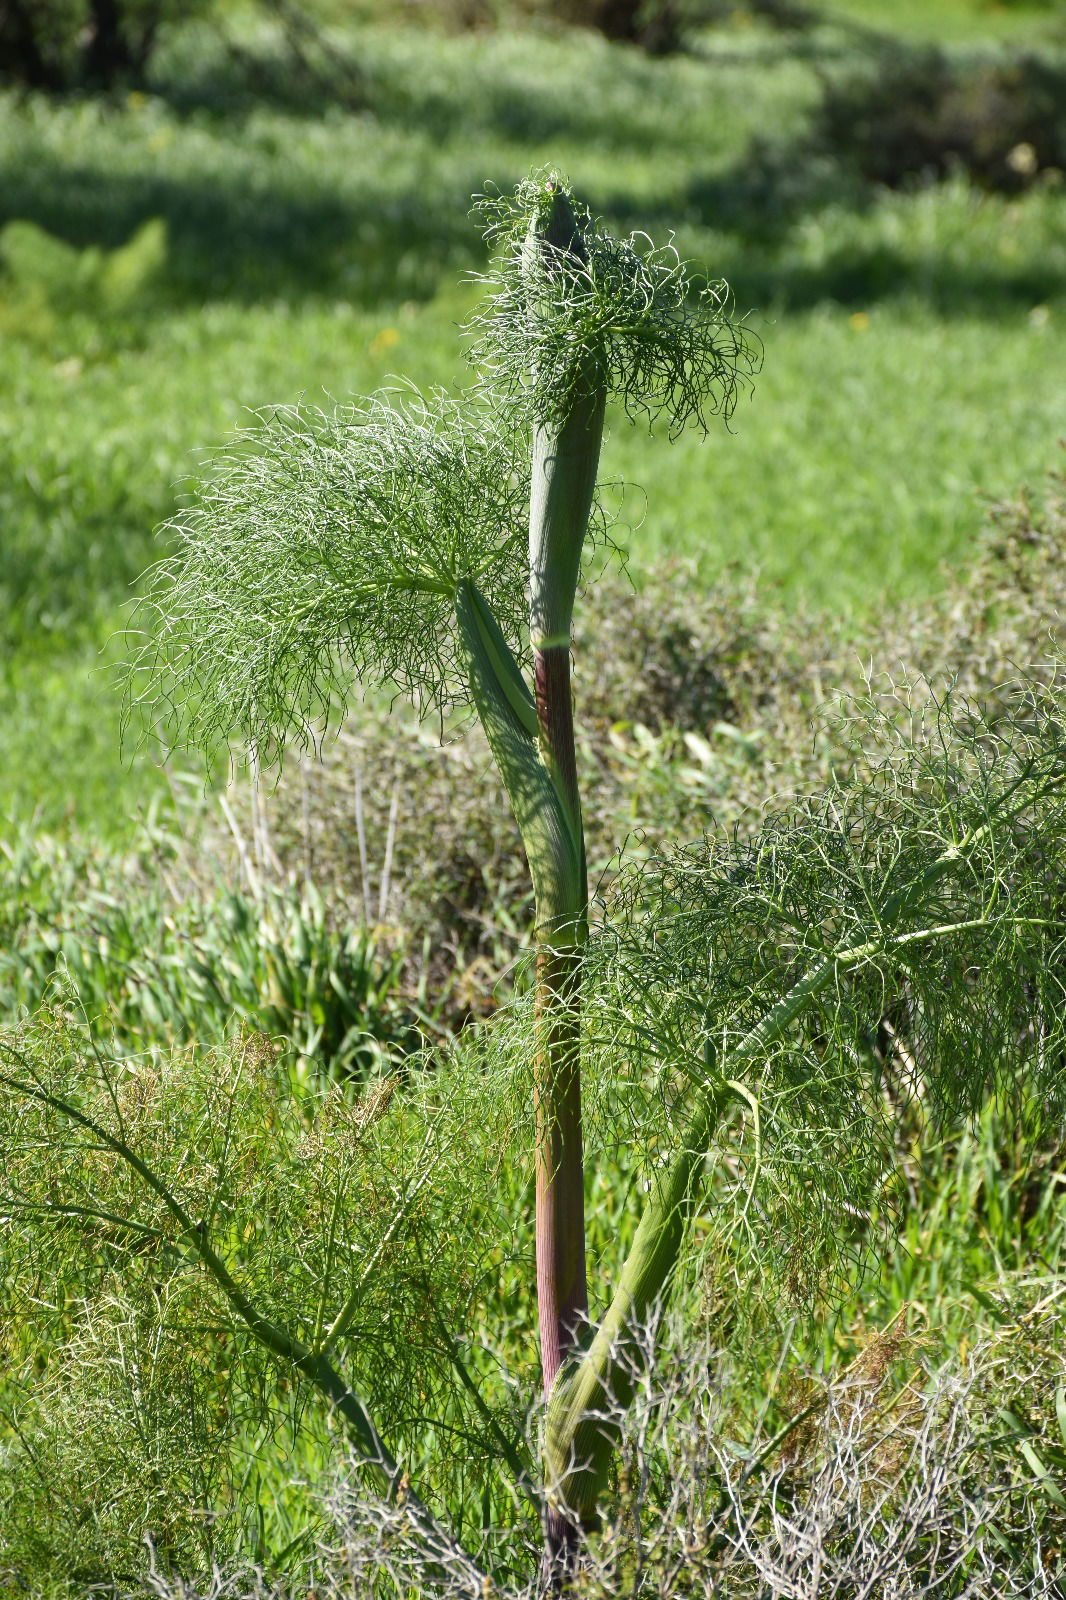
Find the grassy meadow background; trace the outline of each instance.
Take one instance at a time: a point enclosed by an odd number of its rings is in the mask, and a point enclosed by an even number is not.
[[[484,752],[440,758],[433,733],[369,709],[319,768],[297,762],[277,795],[272,841],[262,848],[245,781],[232,796],[232,829],[192,759],[122,742],[116,677],[140,573],[164,552],[155,528],[179,508],[206,457],[260,406],[338,401],[405,379],[425,389],[469,383],[458,330],[478,299],[486,250],[468,214],[471,194],[556,165],[613,229],[643,229],[730,282],[737,310],[764,345],[764,367],[727,428],[674,444],[613,416],[603,459],[637,600],[609,591],[639,631],[665,605],[677,650],[658,700],[639,647],[596,622],[595,668],[578,681],[609,735],[590,826],[601,867],[624,838],[728,822],[819,770],[800,757],[810,707],[875,649],[905,654],[912,626],[967,648],[987,617],[1014,604],[1012,567],[975,599],[970,579],[989,570],[991,504],[1041,498],[1066,436],[1066,181],[1054,172],[1013,194],[991,192],[961,173],[888,190],[806,143],[823,79],[870,50],[866,29],[939,44],[960,62],[1008,47],[1066,55],[1066,20],[1054,5],[837,0],[824,23],[795,37],[744,12],[695,32],[687,51],[659,58],[581,30],[509,14],[469,30],[418,5],[324,10],[311,75],[295,72],[281,36],[256,14],[233,9],[165,35],[144,88],[103,96],[0,92],[0,1005],[8,1022],[37,1008],[63,962],[123,1050],[159,1050],[168,1038],[220,1039],[241,1015],[349,1067],[485,1011],[525,932],[528,905]],[[804,1360],[841,1362],[906,1302],[919,1302],[939,1349],[955,1351],[1060,1270],[1065,1228],[1061,1150],[1031,1152],[989,1112],[959,1143],[907,1156],[913,1204],[900,1245],[799,1347]],[[314,1519],[295,1480],[312,1477],[334,1446],[324,1425],[294,1443],[248,1422],[259,1464],[245,1479],[231,1540],[280,1565]],[[31,1382],[33,1325],[11,1314],[0,1436]],[[603,1169],[592,1195],[598,1250],[626,1227],[620,1178]],[[698,669],[723,640],[736,679],[759,684],[723,712]],[[79,1594],[88,1580],[56,1538],[39,1582]],[[280,855],[270,919],[248,884],[253,835],[260,863]],[[481,866],[430,832],[434,823],[475,839]],[[312,997],[309,970],[344,973],[346,989]],[[354,823],[356,802],[369,817],[369,881]],[[439,850],[456,873],[443,887],[423,866]],[[1034,604],[1028,639],[1055,623]]]
[[[693,558],[706,586],[731,562],[761,574],[769,592],[861,616],[937,587],[944,564],[965,567],[984,516],[981,495],[1005,496],[1055,465],[1066,400],[1063,192],[1045,185],[1017,198],[985,195],[961,180],[907,194],[851,189],[827,173],[793,171],[789,185],[760,184],[749,157],[753,139],[788,151],[848,37],[831,32],[799,53],[778,35],[738,24],[703,39],[699,54],[657,60],[576,30],[458,33],[368,23],[345,45],[357,72],[353,111],[298,83],[287,102],[283,63],[274,69],[272,94],[250,89],[213,29],[201,25],[167,42],[153,69],[153,92],[58,103],[10,94],[0,106],[0,219],[35,224],[71,249],[46,253],[8,236],[0,285],[3,702],[0,708],[0,814],[115,832],[157,783],[150,768],[116,762],[117,700],[94,670],[123,648],[110,643],[139,572],[160,553],[152,529],[174,510],[202,449],[220,443],[252,407],[366,392],[401,374],[424,387],[468,381],[455,334],[479,291],[463,279],[486,265],[468,199],[489,182],[507,187],[533,165],[558,164],[612,225],[675,233],[678,248],[730,282],[739,309],[766,344],[765,370],[727,435],[671,446],[615,419],[603,471],[634,486],[621,535],[636,575],[667,553]],[[955,6],[904,8],[898,20],[970,50],[1002,37],[1038,37],[1049,13]],[[86,254],[119,250],[152,221],[164,228],[111,297],[97,283]],[[858,7],[854,14],[883,24],[885,7]]]

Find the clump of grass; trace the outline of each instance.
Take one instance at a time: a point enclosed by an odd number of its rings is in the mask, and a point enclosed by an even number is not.
[[[254,1026],[276,1040],[286,1062],[301,1074],[324,1071],[354,1081],[372,1077],[421,1046],[422,1037],[403,987],[403,941],[381,939],[362,921],[344,920],[309,881],[244,871],[244,883],[227,882],[220,865],[205,873],[201,842],[194,868],[189,841],[155,819],[124,858],[102,851],[79,851],[28,831],[0,846],[0,928],[5,940],[0,965],[0,1014],[11,1020],[53,1002],[69,1005],[86,1017],[108,1048],[128,1057],[146,1058],[186,1042],[207,1045],[221,1041],[243,1025]],[[115,894],[115,879],[121,877],[125,891]]]

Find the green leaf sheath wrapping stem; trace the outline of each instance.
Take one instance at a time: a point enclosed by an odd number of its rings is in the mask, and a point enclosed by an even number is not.
[[[538,750],[535,702],[491,610],[473,583],[464,580],[457,586],[455,606],[471,696],[511,802],[527,854],[538,910],[538,935],[549,936],[557,922],[542,922],[542,908],[563,908],[562,926],[571,925],[582,908],[579,849],[568,812]]]
[[[581,949],[587,932],[587,873],[576,760],[570,668],[572,614],[598,469],[606,401],[606,378],[598,362],[577,361],[563,407],[535,414],[531,471],[529,539],[530,623],[540,755],[566,810],[575,847],[576,873],[568,902],[539,902],[536,998],[535,1112],[537,1132],[536,1213],[537,1284],[544,1391],[547,1396],[588,1315],[585,1255],[583,1143],[581,1112]],[[571,269],[587,267],[587,252],[579,223],[564,187],[549,179],[522,246],[531,318],[555,316],[559,299],[565,303]],[[548,1527],[549,1543],[565,1537],[565,1529]]]
[[[581,833],[581,810],[577,782],[570,667],[572,613],[595,487],[604,422],[605,393],[601,390],[580,392],[562,424],[536,426],[533,439],[530,514],[530,628],[542,755],[565,799],[576,833]]]
[[[543,1444],[545,1491],[558,1519],[567,1526],[571,1540],[595,1523],[597,1503],[617,1440],[617,1413],[630,1399],[635,1375],[626,1336],[641,1326],[662,1296],[679,1256],[690,1216],[696,1206],[703,1163],[718,1117],[734,1092],[717,1082],[704,1095],[670,1167],[656,1178],[612,1301],[586,1353],[575,1365],[562,1367],[549,1401]]]
[[[607,386],[601,363],[587,353],[573,365],[564,404],[543,411],[537,404],[538,371],[532,373],[535,425],[533,440],[529,530],[531,643],[534,651],[554,647],[569,647],[572,613],[598,469],[604,421]],[[533,216],[522,252],[532,320],[558,318],[571,291],[570,273],[587,265],[587,252],[578,221],[565,189],[549,180],[539,212]]]

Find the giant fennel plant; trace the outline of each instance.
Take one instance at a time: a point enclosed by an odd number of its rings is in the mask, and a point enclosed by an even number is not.
[[[746,846],[698,843],[624,873],[599,929],[591,932],[571,681],[571,620],[596,503],[597,468],[608,403],[678,431],[726,416],[757,363],[757,347],[729,317],[722,286],[698,287],[672,249],[613,237],[590,218],[558,176],[538,176],[483,209],[497,255],[495,286],[473,324],[472,353],[483,380],[465,399],[377,398],[332,415],[275,410],[217,467],[198,504],[177,523],[177,553],[155,571],[152,627],[132,673],[133,697],[153,706],[167,734],[209,746],[236,732],[265,760],[289,739],[316,740],[356,684],[395,686],[438,715],[465,703],[480,719],[514,811],[535,891],[535,983],[512,1023],[531,1054],[537,1302],[544,1400],[539,1483],[458,1356],[455,1331],[440,1334],[490,1434],[501,1471],[541,1509],[541,1587],[557,1593],[573,1580],[596,1523],[634,1374],[647,1351],[647,1328],[674,1282],[714,1154],[747,1150],[744,1192],[714,1228],[780,1251],[794,1280],[859,1239],[856,1218],[891,1205],[892,1123],[898,1096],[875,1040],[885,1018],[910,1040],[898,1074],[935,1117],[967,1115],[991,1089],[1022,1086],[1033,1106],[1056,1106],[1062,1081],[1062,896],[1066,875],[1066,753],[1053,695],[1020,692],[998,723],[941,708],[925,740],[906,739],[869,784],[784,813]],[[121,1132],[101,1124],[9,1051],[3,1089],[77,1125],[153,1192],[182,1248],[196,1256],[252,1338],[337,1408],[358,1451],[444,1570],[454,1546],[337,1359],[362,1289],[358,1285],[300,1338],[266,1314],[203,1223]],[[582,1087],[584,1072],[659,1133],[633,1241],[594,1325],[587,1288]]]
[[[350,681],[396,685],[438,711],[463,698],[476,708],[509,796],[528,857],[536,903],[536,1202],[537,1292],[544,1391],[548,1396],[587,1319],[580,1067],[580,975],[587,930],[588,883],[576,763],[570,668],[572,614],[594,502],[607,403],[618,401],[630,415],[667,416],[671,435],[733,409],[739,385],[756,365],[755,345],[726,314],[724,285],[697,287],[673,248],[615,238],[591,221],[559,177],[546,174],[480,207],[501,268],[494,292],[473,326],[472,357],[486,379],[474,402],[382,402],[330,418],[275,412],[248,450],[227,463],[183,528],[180,556],[157,574],[158,627],[143,663],[166,684],[167,702],[193,735],[205,740],[238,729],[261,754],[343,702]],[[548,1544],[564,1549],[576,1527],[564,1500],[548,1510]],[[518,531],[528,505],[528,548]],[[528,636],[528,675],[519,663]]]

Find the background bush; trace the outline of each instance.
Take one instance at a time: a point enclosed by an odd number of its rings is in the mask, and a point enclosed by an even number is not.
[[[812,130],[815,146],[857,171],[865,181],[896,187],[909,182],[938,180],[962,171],[985,188],[1016,194],[1043,177],[1061,181],[1066,162],[1066,66],[1059,60],[1035,56],[955,62],[942,50],[887,46],[872,52],[865,70],[829,78]]]
[[[142,81],[161,28],[184,20],[205,8],[206,0],[4,0],[0,7],[0,75],[31,88],[56,90],[82,86],[107,89],[122,81]]]

